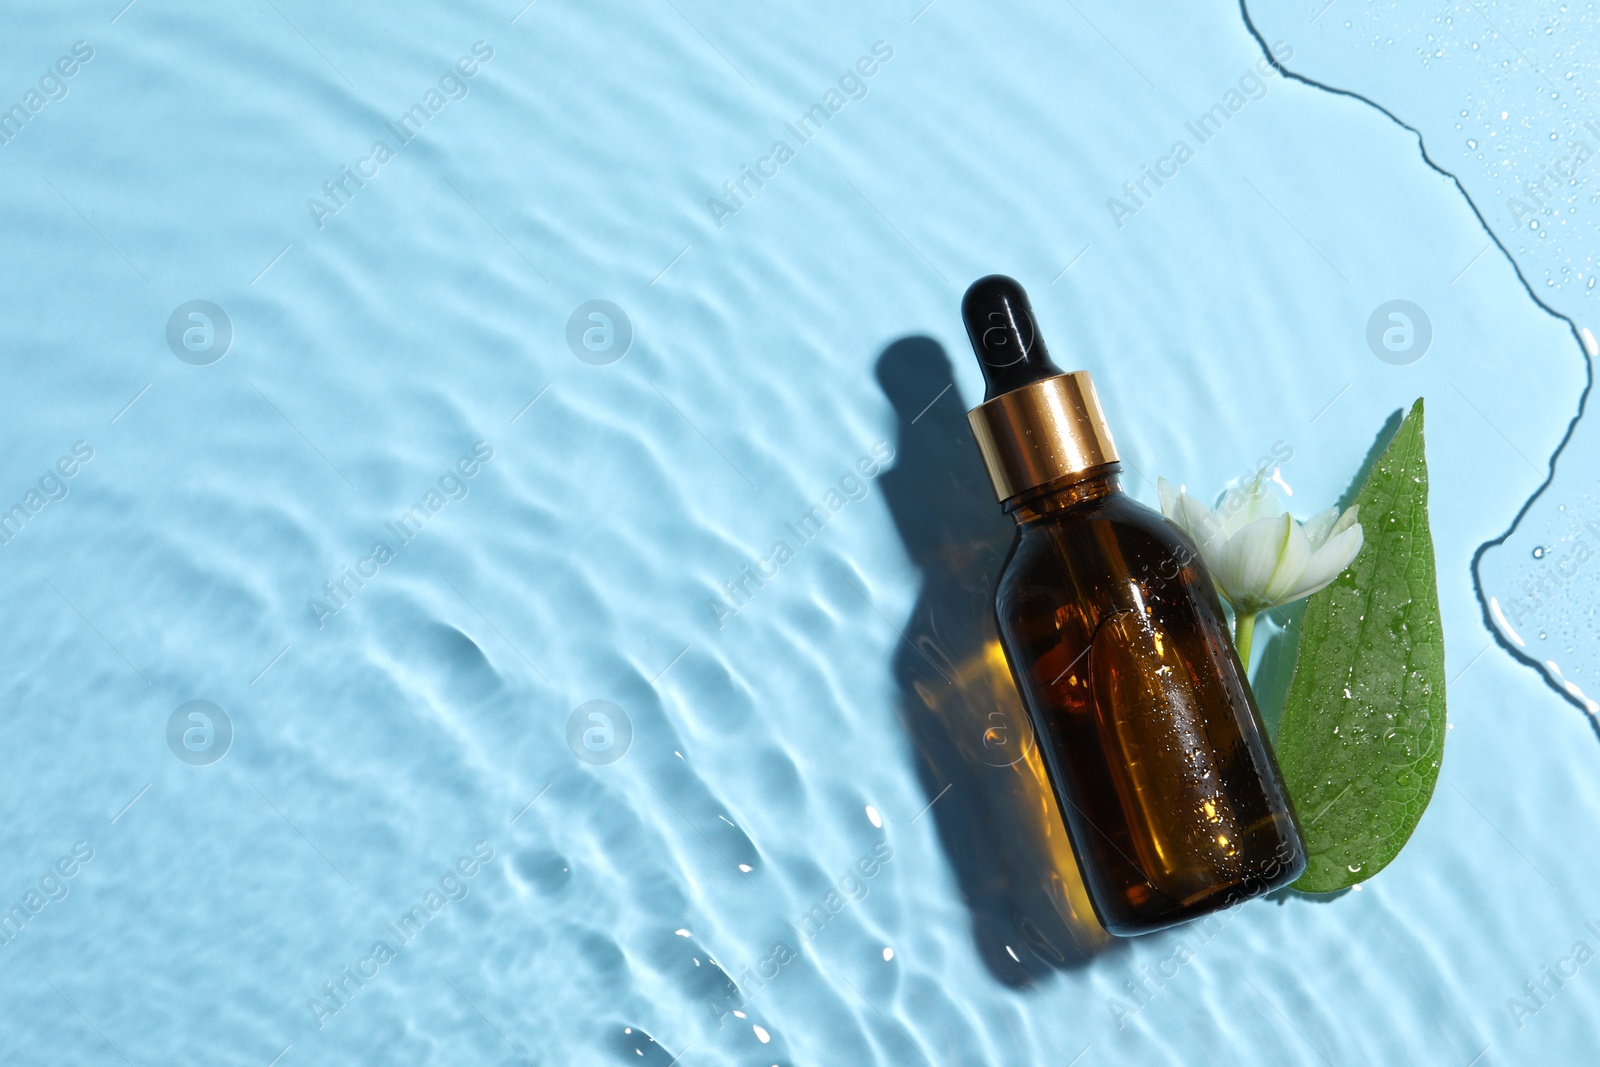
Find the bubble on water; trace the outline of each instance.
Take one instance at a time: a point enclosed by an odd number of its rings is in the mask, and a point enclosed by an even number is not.
[[[1536,559],[1542,559],[1544,556],[1546,551],[1543,546],[1537,546],[1532,549],[1532,556]]]

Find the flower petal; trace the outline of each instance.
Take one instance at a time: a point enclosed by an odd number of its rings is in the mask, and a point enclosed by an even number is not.
[[[1273,606],[1299,598],[1294,590],[1301,582],[1305,571],[1313,556],[1313,551],[1301,525],[1285,514],[1288,521],[1288,529],[1280,548],[1278,560],[1264,591],[1264,598]]]
[[[1229,539],[1213,572],[1231,603],[1241,611],[1256,611],[1274,605],[1281,594],[1290,590],[1298,583],[1311,553],[1303,533],[1287,513],[1257,520]]]
[[[1171,520],[1177,521],[1177,505],[1178,497],[1183,491],[1182,486],[1175,486],[1165,478],[1158,476],[1157,486],[1161,510],[1164,516]]]
[[[1309,596],[1325,587],[1335,579],[1354,561],[1364,543],[1362,529],[1357,523],[1330,536],[1324,544],[1314,552],[1290,594],[1282,602],[1299,599]]]
[[[1321,546],[1332,532],[1335,524],[1340,517],[1338,508],[1335,506],[1318,513],[1305,522],[1303,529],[1313,551]]]
[[[1219,546],[1223,538],[1222,525],[1207,508],[1192,496],[1182,492],[1176,501],[1174,521],[1202,549],[1202,553]]]
[[[1265,480],[1264,474],[1258,473],[1251,481],[1242,486],[1227,492],[1218,504],[1218,514],[1228,537],[1236,535],[1249,525],[1264,518],[1273,518],[1284,512],[1285,508],[1275,485]]]

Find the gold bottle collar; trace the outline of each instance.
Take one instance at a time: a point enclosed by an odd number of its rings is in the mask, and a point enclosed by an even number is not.
[[[1003,502],[1052,481],[1118,461],[1118,455],[1088,371],[1078,371],[1039,380],[985,402],[967,414],[970,425],[999,500]]]

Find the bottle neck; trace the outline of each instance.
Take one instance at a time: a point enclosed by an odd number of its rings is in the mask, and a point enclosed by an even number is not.
[[[1120,479],[1121,464],[1113,462],[1093,469],[1083,474],[1055,481],[1004,502],[1002,507],[1021,526],[1049,519],[1068,509],[1121,492]]]

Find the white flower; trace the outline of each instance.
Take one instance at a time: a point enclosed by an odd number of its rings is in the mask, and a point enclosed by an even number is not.
[[[1197,543],[1203,561],[1220,591],[1241,617],[1304,598],[1328,585],[1355,559],[1364,541],[1361,527],[1356,521],[1357,509],[1351,506],[1341,514],[1336,506],[1314,516],[1303,525],[1289,516],[1275,488],[1259,473],[1251,483],[1224,496],[1216,513],[1164,479],[1157,480],[1163,513]]]

